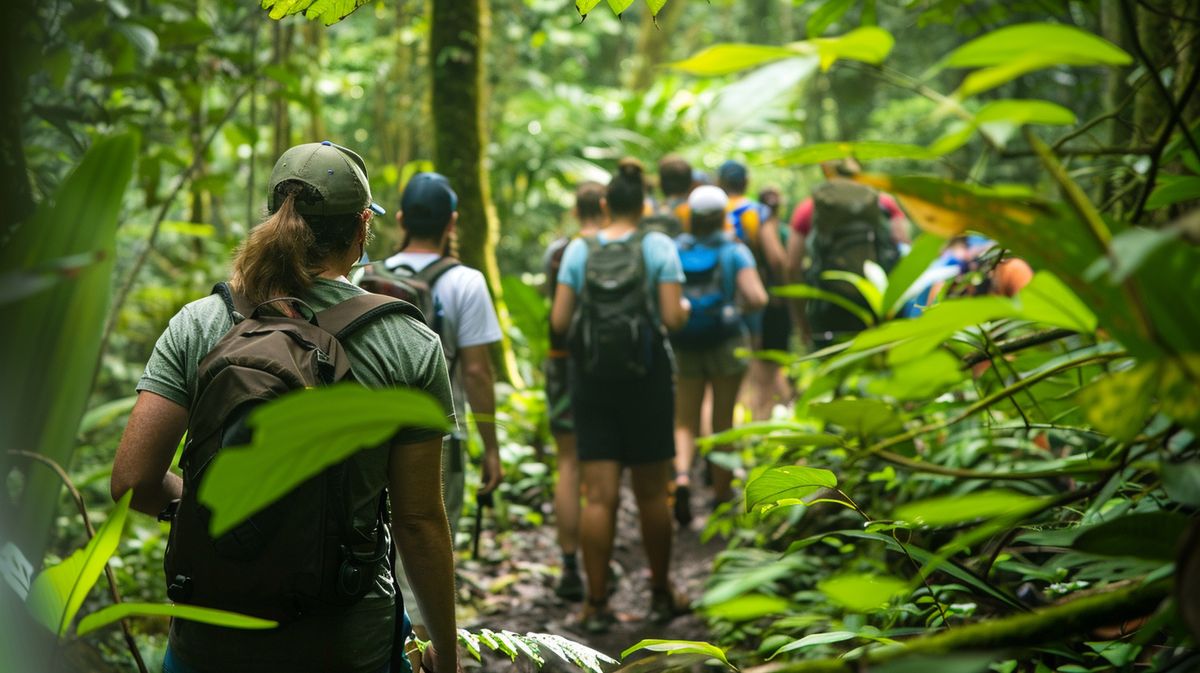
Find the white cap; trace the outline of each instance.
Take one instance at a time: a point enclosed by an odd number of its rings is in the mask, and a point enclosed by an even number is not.
[[[694,189],[689,196],[688,203],[690,211],[694,214],[700,214],[718,212],[723,212],[728,204],[728,198],[726,192],[720,188],[712,185],[703,185]]]

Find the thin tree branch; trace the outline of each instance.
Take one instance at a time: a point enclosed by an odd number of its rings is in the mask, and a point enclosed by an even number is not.
[[[1077,332],[1066,329],[1053,329],[997,342],[995,344],[1000,354],[1007,354],[1049,343],[1077,334]],[[989,359],[988,354],[981,351],[975,351],[962,358],[963,366],[970,367]]]
[[[1084,597],[1034,612],[974,623],[930,636],[924,636],[869,651],[859,659],[829,658],[797,662],[763,669],[778,673],[849,673],[866,669],[867,665],[902,659],[912,655],[938,655],[953,652],[973,652],[1013,649],[1025,650],[1045,644],[1058,642],[1066,638],[1089,633],[1095,629],[1151,613],[1170,595],[1171,580],[1165,579],[1147,584],[1139,584]],[[755,669],[748,669],[745,673],[755,673]]]
[[[96,532],[90,521],[89,515],[82,496],[62,466],[52,459],[39,453],[20,450],[8,450],[6,454],[24,458],[40,463],[55,472],[70,493],[81,516],[89,541],[96,536]],[[140,673],[148,673],[147,667],[134,638],[127,619],[123,618],[119,620],[126,644],[135,662]],[[109,586],[109,592],[113,602],[119,604],[122,600],[116,581],[115,575],[110,565],[106,562],[104,568],[105,575]]]

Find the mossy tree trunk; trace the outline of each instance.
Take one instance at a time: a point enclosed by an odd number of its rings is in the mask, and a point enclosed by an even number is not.
[[[435,165],[438,171],[448,176],[459,195],[458,254],[464,263],[484,272],[500,319],[503,336],[495,355],[500,378],[520,384],[510,339],[511,321],[504,302],[495,250],[499,227],[491,196],[484,154],[487,135],[485,125],[485,56],[489,19],[485,0],[433,0],[429,52],[432,68],[432,113],[435,141]]]

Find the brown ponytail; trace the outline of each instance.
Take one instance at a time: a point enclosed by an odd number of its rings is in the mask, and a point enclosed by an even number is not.
[[[347,252],[354,243],[363,223],[358,214],[316,217],[300,215],[295,208],[295,199],[302,189],[299,184],[285,184],[280,187],[286,195],[278,209],[250,232],[235,254],[231,284],[234,291],[241,293],[252,303],[257,304],[276,297],[298,296],[310,287],[314,278],[323,271],[325,262]]]

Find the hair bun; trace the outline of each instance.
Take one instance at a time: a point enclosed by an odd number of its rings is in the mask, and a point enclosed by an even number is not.
[[[618,166],[618,175],[624,179],[634,181],[642,181],[644,170],[642,163],[636,159],[631,157],[627,157],[619,161]]]

